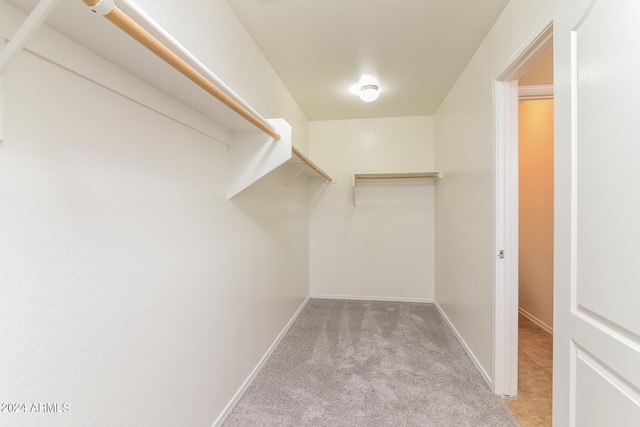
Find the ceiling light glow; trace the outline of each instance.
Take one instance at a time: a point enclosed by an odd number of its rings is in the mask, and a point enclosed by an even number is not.
[[[367,102],[371,102],[377,99],[379,95],[379,89],[378,85],[374,84],[366,84],[361,87],[359,96],[362,101]]]

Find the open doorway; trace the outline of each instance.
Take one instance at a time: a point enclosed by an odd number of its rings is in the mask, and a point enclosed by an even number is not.
[[[533,64],[518,80],[518,259],[518,396],[505,401],[522,425],[552,426],[552,381],[553,269],[553,215],[554,165],[553,158],[554,128],[553,72],[553,50],[549,50]]]
[[[519,227],[520,217],[519,194],[520,190],[519,175],[519,157],[518,153],[519,129],[518,124],[520,93],[524,92],[527,98],[525,87],[539,91],[545,86],[552,97],[552,85],[530,84],[520,87],[519,80],[527,81],[526,72],[534,69],[536,63],[548,55],[552,48],[552,26],[550,22],[511,62],[495,82],[495,128],[496,132],[495,149],[495,246],[496,253],[495,274],[495,316],[494,391],[498,394],[513,397],[518,396],[518,369],[519,337],[518,328],[520,312],[519,265]],[[534,167],[533,183],[537,185],[536,178],[536,172]],[[553,176],[548,177],[553,184]],[[549,166],[553,168],[553,160]],[[526,255],[528,249],[523,249]]]

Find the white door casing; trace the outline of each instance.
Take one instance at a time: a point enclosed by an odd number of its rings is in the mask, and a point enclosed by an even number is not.
[[[496,101],[496,129],[494,193],[495,203],[495,283],[495,296],[494,339],[495,343],[494,368],[494,392],[499,395],[516,396],[518,387],[518,220],[518,80],[496,81],[494,94]]]
[[[494,302],[495,306],[494,321],[494,375],[493,384],[494,392],[499,395],[516,396],[518,392],[518,220],[519,213],[518,192],[518,106],[519,94],[518,79],[542,56],[551,49],[553,33],[553,24],[549,16],[517,51],[494,83],[495,150],[494,155],[494,222],[495,226],[494,247],[496,255],[494,267],[495,287]]]
[[[640,128],[638,121],[640,106],[640,27],[636,24],[640,13],[640,3],[636,0],[556,0],[554,4],[555,154],[555,269],[553,423],[558,426],[640,426],[640,259]]]

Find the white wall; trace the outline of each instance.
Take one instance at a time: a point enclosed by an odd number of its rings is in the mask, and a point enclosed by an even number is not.
[[[5,142],[0,143],[0,330],[2,336],[0,396],[4,402],[69,404],[69,413],[0,414],[1,425],[94,425],[210,426],[214,423],[308,294],[308,184],[278,169],[231,201],[227,201],[228,147],[34,54],[22,52],[4,75]],[[177,107],[154,90],[51,31],[42,28],[38,36],[73,61],[98,69],[103,77],[147,93],[170,110]],[[200,13],[220,12],[223,25],[205,30],[210,38],[241,27],[221,0]],[[25,16],[0,1],[0,34],[7,39]],[[271,106],[271,113],[304,124],[302,144],[307,145],[305,116],[292,104]],[[273,74],[264,58],[255,57],[255,67],[243,73],[243,80]],[[261,89],[280,93],[283,87],[266,78]],[[258,55],[251,44],[244,53]],[[279,99],[291,99],[283,92]]]
[[[338,182],[327,185],[316,183],[311,197],[310,218],[310,245],[311,295],[414,300],[432,300],[434,281],[434,184],[422,182],[378,182],[357,185],[357,207],[353,206],[352,175],[354,169],[358,172],[416,172],[433,170],[433,118],[429,116],[326,121],[310,122],[310,153]]]
[[[552,11],[551,1],[511,0],[439,108],[435,116],[435,146],[436,168],[443,171],[445,177],[436,188],[436,274],[435,299],[465,342],[488,379],[493,380],[494,246],[493,148],[494,144],[493,95],[493,82],[514,59],[513,55],[532,41],[532,37],[542,30]]]

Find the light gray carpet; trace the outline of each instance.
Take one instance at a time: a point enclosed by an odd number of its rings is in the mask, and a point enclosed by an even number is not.
[[[491,392],[466,353],[433,305],[416,303],[311,299],[265,365],[229,415],[223,426],[452,426],[519,426],[502,400]]]

